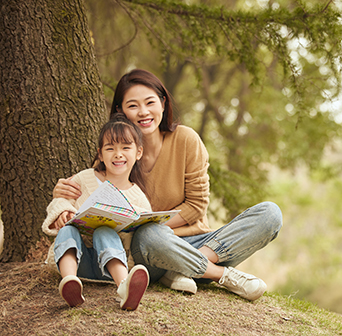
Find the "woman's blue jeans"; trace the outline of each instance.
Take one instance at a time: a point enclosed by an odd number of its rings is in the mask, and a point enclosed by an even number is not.
[[[183,237],[176,236],[168,226],[151,223],[141,226],[134,234],[131,246],[131,252],[136,264],[142,264],[146,266],[149,272],[151,281],[156,281],[164,275],[167,270],[179,272],[186,276],[194,278],[202,278],[207,269],[208,261],[207,257],[201,253],[198,249],[204,246],[211,248],[218,256],[218,265],[235,267],[254,253],[264,247],[277,236],[282,226],[282,214],[280,209],[275,203],[269,202],[263,202],[248,209],[236,217],[229,223],[217,230],[212,232],[193,236]]]
[[[65,252],[71,248],[76,248],[76,256],[78,265],[77,276],[84,278],[96,280],[113,280],[105,265],[113,258],[119,259],[127,268],[127,262],[126,253],[122,244],[122,242],[115,230],[105,226],[100,227],[95,230],[93,236],[93,247],[89,248],[86,246],[77,228],[71,225],[67,225],[60,229],[56,238],[54,249],[55,261],[58,268],[58,262]]]

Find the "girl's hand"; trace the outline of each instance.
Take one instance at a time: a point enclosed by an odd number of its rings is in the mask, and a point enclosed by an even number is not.
[[[65,226],[65,223],[71,219],[74,215],[74,213],[70,211],[64,211],[64,212],[60,214],[60,215],[54,223],[53,223],[55,228],[58,230]]]
[[[78,199],[77,198],[81,196],[80,186],[69,177],[70,178],[64,179],[59,179],[53,191],[53,198]]]

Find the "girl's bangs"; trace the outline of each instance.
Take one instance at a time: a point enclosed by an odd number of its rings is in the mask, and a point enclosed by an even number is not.
[[[136,142],[132,133],[132,131],[128,125],[121,123],[117,123],[106,132],[105,136],[107,136],[111,143],[121,143],[130,144]]]

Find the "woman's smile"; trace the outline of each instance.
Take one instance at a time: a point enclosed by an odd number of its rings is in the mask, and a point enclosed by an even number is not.
[[[154,133],[158,135],[160,134],[159,127],[163,117],[164,103],[159,97],[156,92],[152,89],[143,85],[138,84],[131,87],[126,93],[123,100],[122,107],[123,111],[128,118],[129,119],[138,126],[139,126],[144,135],[150,135]]]
[[[146,119],[138,121],[139,124],[144,127],[149,126],[151,125],[154,119],[152,118],[148,119]]]

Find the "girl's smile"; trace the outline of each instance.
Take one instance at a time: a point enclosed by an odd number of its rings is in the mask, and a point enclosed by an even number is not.
[[[127,163],[127,161],[118,161],[120,162],[116,161],[112,163],[116,166],[121,166]]]
[[[99,158],[104,164],[106,168],[105,175],[106,179],[108,179],[112,182],[115,182],[110,179],[128,180],[132,169],[136,161],[140,159],[142,155],[142,147],[138,148],[134,142],[130,143],[118,142],[112,142],[112,140],[106,136],[105,138],[104,144],[101,150],[99,150]]]

